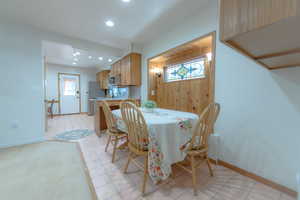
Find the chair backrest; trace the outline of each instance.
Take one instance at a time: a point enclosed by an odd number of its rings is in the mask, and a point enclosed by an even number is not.
[[[220,104],[218,103],[212,102],[214,103],[211,103],[207,106],[208,112],[206,120],[206,122],[209,126],[209,128],[210,134],[213,130],[213,128],[216,121],[219,115],[220,111]]]
[[[115,127],[115,121],[109,105],[104,99],[101,104],[102,106],[103,111],[105,116],[106,123],[109,130],[113,130]]]
[[[209,136],[218,117],[220,110],[220,105],[217,103],[211,103],[205,108],[200,117],[198,121],[194,130],[192,138],[190,143],[188,147],[188,150],[199,150],[204,148],[208,148],[208,142]]]
[[[127,102],[131,102],[132,103],[136,106],[138,106],[138,101],[135,99],[127,99],[122,101],[121,101],[120,105],[123,103]]]
[[[148,131],[146,122],[142,113],[133,103],[129,102],[123,102],[121,105],[121,111],[123,120],[125,123],[127,127],[128,133],[129,145],[133,146],[135,148],[139,151],[144,151],[147,149],[149,141],[148,140]]]

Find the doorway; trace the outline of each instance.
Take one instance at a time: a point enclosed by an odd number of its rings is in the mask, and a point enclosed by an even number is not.
[[[80,75],[78,74],[58,73],[58,86],[59,106],[59,113],[63,115],[70,114],[77,114],[81,113],[81,104],[80,83]]]

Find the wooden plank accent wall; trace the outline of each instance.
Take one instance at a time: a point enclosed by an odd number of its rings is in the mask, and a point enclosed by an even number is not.
[[[203,110],[210,102],[214,101],[214,72],[215,74],[214,65],[215,41],[215,33],[211,33],[209,34],[170,50],[148,60],[148,99],[156,101],[159,107],[162,108],[178,110],[195,113],[200,115]],[[206,74],[205,78],[168,82],[164,82],[164,75],[157,76],[153,70],[157,67],[162,73],[165,66],[182,63],[201,57],[205,57],[207,52],[212,52],[213,56],[212,61],[205,63],[205,70]],[[201,42],[202,40],[206,42]]]
[[[164,82],[163,77],[157,78],[157,94],[156,99],[159,107],[169,109],[179,110],[188,112],[192,112],[200,115],[204,109],[209,103],[209,74],[207,73],[205,78],[194,79],[190,80],[179,81],[169,82]],[[206,72],[208,72],[209,64],[206,64]]]
[[[285,19],[289,17],[297,15],[297,2],[300,0],[235,0],[222,0],[220,8],[221,10],[221,24],[221,33],[220,35],[222,40],[227,40],[234,36],[256,29],[272,24],[280,20]]]

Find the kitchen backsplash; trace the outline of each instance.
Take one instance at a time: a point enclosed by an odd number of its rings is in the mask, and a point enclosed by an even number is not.
[[[141,95],[140,94],[140,87],[134,86],[122,87],[114,86],[110,86],[110,88],[108,92],[108,94],[110,97],[127,98],[133,98],[140,99]]]

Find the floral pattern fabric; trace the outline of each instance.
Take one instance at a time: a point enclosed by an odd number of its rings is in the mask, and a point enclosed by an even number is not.
[[[187,129],[191,129],[192,128],[192,124],[191,119],[185,118],[177,118],[178,122],[179,120],[178,124],[179,128],[187,130]]]
[[[149,157],[148,162],[149,174],[152,179],[154,182],[155,183],[159,182],[160,180],[164,180],[168,178],[171,173],[171,167],[164,163],[164,156],[161,150],[160,145],[158,141],[155,136],[155,131],[154,131],[150,129],[149,132],[149,139],[150,137],[149,146],[149,151],[148,155]]]
[[[189,141],[192,135],[193,126],[198,119],[197,115],[190,113],[160,109],[155,109],[159,110],[153,113],[149,113],[143,112],[148,128],[149,138],[148,151],[148,165],[149,175],[154,182],[155,183],[167,179],[170,175],[172,171],[171,166],[173,163],[178,162],[183,160],[185,156],[185,153],[181,151],[181,147]],[[121,115],[119,111],[113,111],[116,121],[118,128],[119,129],[126,132],[126,127],[124,122],[121,118]],[[184,117],[179,116],[184,114]],[[190,117],[186,117],[187,114]]]

